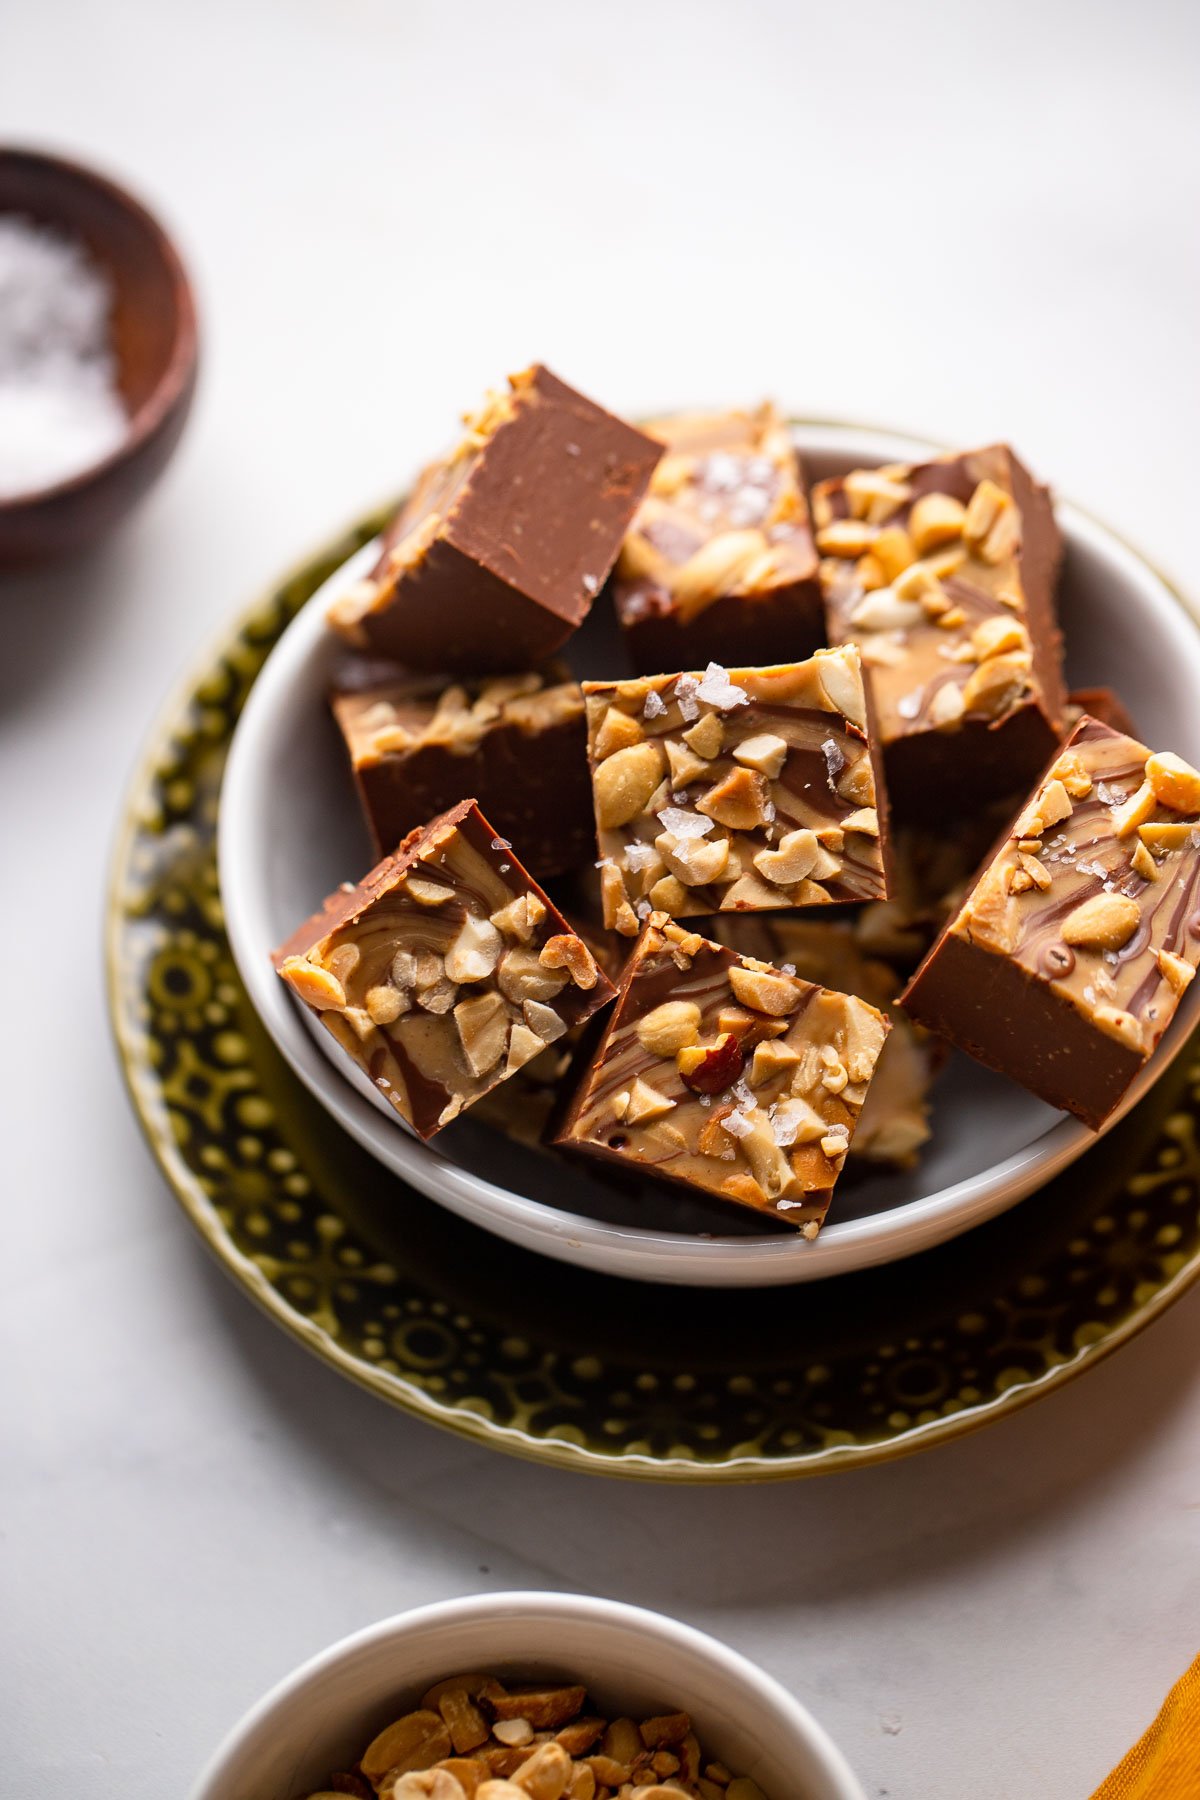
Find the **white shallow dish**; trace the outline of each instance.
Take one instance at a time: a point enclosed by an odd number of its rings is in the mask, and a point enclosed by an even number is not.
[[[1031,1194],[1096,1141],[1093,1132],[964,1058],[955,1056],[935,1087],[932,1142],[915,1172],[878,1172],[840,1187],[818,1240],[741,1234],[734,1210],[717,1232],[697,1231],[697,1210],[685,1193],[662,1184],[627,1194],[593,1170],[527,1151],[465,1116],[427,1146],[415,1138],[309,1011],[296,1003],[274,973],[269,954],[338,884],[364,874],[373,860],[344,755],[325,701],[340,645],[323,623],[328,600],[363,573],[378,552],[372,544],[353,557],[300,612],[270,655],[249,696],[232,743],[222,791],[218,845],[221,892],[232,950],[253,1006],[298,1077],[355,1139],[394,1172],[454,1212],[518,1244],[570,1262],[632,1278],[701,1286],[766,1286],[813,1280],[898,1259],[952,1238]],[[1066,552],[1060,608],[1072,687],[1113,685],[1154,743],[1200,763],[1200,629],[1180,600],[1153,569],[1111,533],[1067,503],[1058,505]],[[931,453],[930,444],[850,427],[800,425],[795,437],[813,478]],[[577,671],[602,678],[625,673],[615,627],[599,606],[567,652]],[[1159,1051],[1134,1084],[1122,1113],[1143,1096],[1186,1042],[1200,1011],[1199,983],[1189,990]]]
[[[703,1747],[737,1773],[756,1780],[770,1800],[865,1800],[863,1790],[837,1748],[799,1702],[747,1659],[705,1634],[650,1611],[602,1599],[576,1595],[515,1592],[450,1601],[401,1614],[344,1639],[303,1665],[262,1699],[230,1734],[193,1788],[189,1800],[288,1800],[322,1786],[333,1771],[350,1767],[377,1730],[416,1705],[422,1692],[440,1678],[469,1670],[516,1678],[567,1677],[586,1683],[594,1699],[613,1716],[647,1717],[667,1709],[689,1711]]]

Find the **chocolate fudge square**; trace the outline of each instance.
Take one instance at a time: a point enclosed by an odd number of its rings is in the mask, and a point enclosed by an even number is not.
[[[718,945],[656,913],[639,937],[621,977],[617,1006],[556,1141],[559,1145],[665,1177],[816,1236],[848,1150],[889,1026],[884,1014],[857,998],[825,989]]]
[[[976,805],[1028,787],[1063,734],[1065,702],[1054,598],[1062,546],[1049,498],[1007,446],[995,445],[914,465],[857,471],[814,487],[812,501],[830,641],[858,643],[872,694],[896,822]]]
[[[795,664],[646,677],[617,683],[584,683],[606,925],[632,937],[654,909],[676,918],[734,911],[804,907],[881,898],[886,894],[885,807],[867,727],[867,707],[857,649],[850,645]]]
[[[374,571],[332,603],[328,620],[356,647],[425,670],[461,672],[502,671],[533,666],[551,657],[583,620],[610,571],[663,447],[584,398],[538,364],[510,378],[509,391],[490,395],[453,453],[425,470],[387,535]]]
[[[623,545],[612,585],[613,600],[635,670],[645,674],[700,667],[708,663],[769,664],[808,655],[824,643],[824,623],[816,555],[802,470],[788,427],[769,403],[752,412],[692,413],[651,421],[645,430],[667,447]]]
[[[904,1005],[919,1021],[1044,1099],[1098,1129],[1108,1119],[1159,1042],[1200,962],[1200,773],[1170,753],[1151,754],[1143,743],[1085,716],[1051,764],[1002,842],[902,996]]]
[[[459,680],[393,672],[387,679],[357,681],[345,670],[341,688],[332,696],[332,708],[347,749],[364,812],[378,855],[392,850],[411,829],[471,796],[500,835],[520,844],[523,863],[539,881],[575,869],[594,858],[594,834],[582,691],[561,669]]]
[[[413,833],[356,886],[339,891],[274,954],[276,969],[298,998],[312,1008],[343,1049],[422,1139],[429,1137],[612,998],[614,990],[586,946],[469,799]]]
[[[902,1168],[914,1168],[931,1136],[930,1095],[934,1080],[945,1059],[944,1048],[905,1013],[898,1000],[905,980],[890,964],[863,951],[854,920],[788,913],[718,915],[709,926],[713,937],[745,957],[753,957],[813,984],[867,1001],[889,1018],[891,1030],[881,1050],[850,1147],[850,1166],[863,1163]]]

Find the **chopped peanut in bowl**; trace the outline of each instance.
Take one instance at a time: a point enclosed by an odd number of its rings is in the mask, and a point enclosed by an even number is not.
[[[503,1682],[490,1675],[466,1673],[437,1682],[421,1697],[419,1706],[390,1722],[366,1745],[355,1767],[331,1773],[327,1787],[307,1793],[303,1800],[335,1800],[336,1795],[379,1800],[649,1800],[650,1796],[685,1795],[695,1800],[768,1800],[754,1779],[736,1774],[705,1751],[685,1711],[664,1711],[647,1717],[609,1716],[592,1708],[584,1685]]]

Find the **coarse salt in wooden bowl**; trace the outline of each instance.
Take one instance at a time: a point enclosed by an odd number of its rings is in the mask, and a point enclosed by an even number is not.
[[[0,501],[0,567],[28,566],[82,549],[106,535],[139,501],[164,469],[180,438],[194,394],[199,357],[194,296],[182,262],[166,232],[141,204],[112,181],[78,164],[35,150],[0,147],[0,215],[19,215],[78,240],[113,290],[110,332],[118,388],[129,421],[123,438],[111,452],[68,478]]]

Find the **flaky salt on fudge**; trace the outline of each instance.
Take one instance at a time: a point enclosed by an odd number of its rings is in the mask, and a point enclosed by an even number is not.
[[[816,1235],[829,1204],[889,1028],[887,1017],[863,1000],[819,987],[732,951],[655,914],[644,928],[621,976],[617,1002],[604,1036],[555,1140],[558,1144],[663,1176]]]
[[[275,953],[275,967],[294,993],[311,1008],[352,1060],[420,1136],[426,1139],[612,998],[614,990],[588,948],[469,799],[414,833],[357,885],[338,892]]]
[[[758,959],[819,986],[863,999],[888,1016],[891,1029],[879,1056],[851,1144],[849,1164],[869,1163],[912,1169],[930,1138],[930,1092],[946,1051],[897,1004],[905,980],[891,964],[866,953],[857,933],[857,919],[829,919],[793,913],[718,915],[707,928],[713,937],[746,957]]]
[[[1049,497],[1005,444],[914,463],[859,471],[816,485],[811,496],[830,641],[859,644],[876,713],[891,798],[898,819],[943,814],[948,805],[967,807],[1028,787],[1063,732],[1065,701],[1054,597],[1062,546]]]
[[[816,650],[825,637],[816,555],[802,470],[789,429],[768,403],[752,412],[689,413],[649,422],[645,431],[668,447],[623,543],[612,585],[612,597],[634,668],[643,674],[703,666],[709,663],[771,664]]]
[[[1079,723],[911,982],[902,1001],[915,1017],[984,1062],[1097,1129],[1111,1116],[1167,1028],[1200,960],[1200,773],[1171,753],[1152,754],[1143,744],[1086,716]]]
[[[606,926],[632,936],[654,909],[678,918],[730,911],[813,906],[881,898],[887,891],[885,847],[886,809],[867,727],[867,711],[858,652],[850,646],[821,652],[806,661],[758,669],[710,667],[703,672],[584,684]]]

